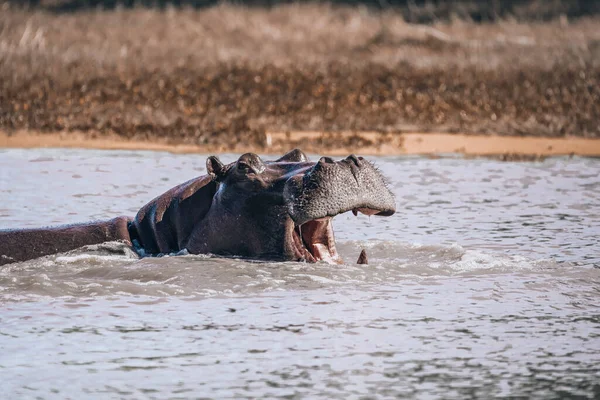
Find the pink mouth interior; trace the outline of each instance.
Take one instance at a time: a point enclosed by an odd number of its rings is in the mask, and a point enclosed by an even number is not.
[[[309,221],[299,226],[295,225],[293,233],[294,249],[299,260],[304,260],[310,262],[325,261],[331,264],[341,263],[342,261],[336,249],[331,217],[327,217]]]
[[[294,225],[292,236],[293,240],[293,247],[297,260],[311,262],[324,261],[330,264],[341,264],[343,261],[337,251],[335,244],[335,240],[332,225],[332,217],[325,217],[309,221],[301,225]],[[380,211],[367,208],[357,208],[352,210],[355,216],[360,212],[366,215],[374,215]]]

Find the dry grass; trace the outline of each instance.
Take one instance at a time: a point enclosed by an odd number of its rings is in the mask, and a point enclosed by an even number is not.
[[[223,63],[248,63],[254,66],[274,65],[279,66],[338,62],[344,64],[376,63],[389,66],[404,63],[419,67],[442,66],[473,66],[484,69],[494,68],[499,65],[540,66],[550,68],[556,63],[600,64],[600,57],[590,51],[590,45],[597,48],[600,43],[599,19],[581,19],[573,23],[554,21],[546,23],[526,23],[506,22],[479,25],[460,21],[430,25],[407,24],[401,15],[392,11],[381,14],[358,8],[295,4],[267,9],[238,7],[223,5],[199,11],[170,9],[164,12],[148,9],[121,10],[109,12],[96,11],[59,15],[6,9],[1,16],[0,44],[4,63],[27,55],[30,69],[46,68],[41,61],[65,64],[80,62],[96,63],[96,68],[113,68],[124,70],[140,68],[158,68],[166,72],[192,64],[197,67],[214,66]]]
[[[522,24],[508,21],[481,25],[458,21],[424,26],[407,24],[400,14],[371,12],[358,8],[295,4],[268,9],[221,6],[201,10],[171,9],[164,11],[141,9],[61,14],[6,9],[0,15],[0,129],[76,130],[116,133],[128,137],[166,137],[178,142],[203,143],[218,140],[261,142],[265,130],[370,130],[391,131],[426,130],[499,133],[511,135],[600,136],[600,18]]]

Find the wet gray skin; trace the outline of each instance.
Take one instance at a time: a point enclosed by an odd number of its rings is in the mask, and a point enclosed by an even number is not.
[[[337,162],[328,157],[322,157],[307,173],[295,175],[287,180],[284,191],[284,195],[289,213],[296,224],[301,225],[311,220],[324,217],[331,217],[350,210],[363,212],[370,215],[376,214],[386,216],[392,215],[395,210],[395,201],[392,193],[387,189],[384,179],[372,164],[361,157],[351,155],[345,159]]]
[[[135,218],[117,217],[110,220],[43,228],[0,230],[0,265],[66,251],[87,245],[120,240],[132,245],[141,256],[175,253],[185,249],[192,254],[211,254],[269,260],[280,260],[341,262],[336,247],[331,221],[334,216],[350,210],[367,214],[389,216],[395,212],[395,202],[380,173],[370,162],[353,155],[336,162],[325,156],[314,164],[299,150],[293,150],[275,161],[263,162],[258,155],[251,153],[244,154],[235,162],[224,166],[215,155],[207,159],[207,174],[179,185],[160,195],[140,209]]]
[[[326,157],[311,163],[303,152],[295,150],[274,161],[264,162],[258,155],[251,153],[244,154],[234,163],[224,165],[214,156],[208,157],[207,164],[210,180],[206,177],[190,181],[160,196],[141,209],[133,223],[138,232],[132,231],[132,238],[136,235],[145,253],[171,252],[186,248],[190,253],[199,254],[206,253],[260,259],[339,263],[341,259],[336,249],[331,218],[346,211],[360,212],[370,215],[390,216],[395,212],[395,200],[379,171],[369,162],[353,155],[336,162]],[[196,197],[192,211],[184,203],[188,197]]]

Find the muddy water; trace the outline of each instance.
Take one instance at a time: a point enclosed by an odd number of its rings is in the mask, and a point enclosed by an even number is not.
[[[385,157],[373,159],[388,178],[397,197],[398,213],[390,218],[342,215],[334,220],[337,242],[346,265],[256,262],[191,255],[138,260],[128,248],[116,242],[0,268],[0,398],[86,399],[191,398],[351,398],[388,397],[461,399],[470,397],[599,398],[600,392],[600,159],[555,158],[535,163],[512,163],[454,158]],[[205,156],[142,152],[47,150],[0,150],[0,228],[75,222],[135,213],[142,204],[174,185],[203,173]],[[368,251],[370,266],[353,264],[362,247]]]

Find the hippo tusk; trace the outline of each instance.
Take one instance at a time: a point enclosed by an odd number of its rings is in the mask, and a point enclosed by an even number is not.
[[[368,260],[366,252],[363,248],[357,260],[356,264],[361,264],[368,265]]]

